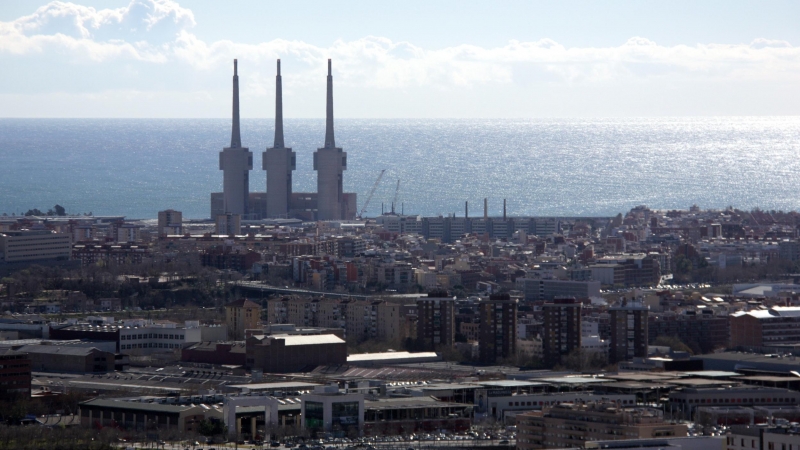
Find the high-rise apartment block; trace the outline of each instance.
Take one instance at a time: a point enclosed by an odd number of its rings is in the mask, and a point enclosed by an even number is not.
[[[494,364],[498,359],[513,358],[516,354],[517,324],[517,300],[512,298],[506,293],[492,294],[489,299],[481,301],[479,305],[480,324],[479,335],[479,359],[482,364]]]
[[[455,299],[449,296],[446,291],[434,291],[429,293],[428,297],[424,297],[417,300],[417,312],[418,316],[417,329],[417,341],[421,348],[428,350],[433,350],[440,346],[453,346],[455,338]]]
[[[158,227],[157,232],[159,236],[174,235],[182,234],[182,212],[170,209],[158,212]]]
[[[648,323],[649,307],[644,305],[640,302],[632,301],[627,302],[623,300],[622,304],[609,308],[610,322],[610,337],[609,362],[614,363],[631,360],[635,357],[646,357],[648,352]]]
[[[563,298],[544,303],[542,307],[544,316],[543,357],[545,365],[552,366],[558,364],[563,356],[567,355],[574,350],[581,348],[581,321],[582,303],[572,298]]]

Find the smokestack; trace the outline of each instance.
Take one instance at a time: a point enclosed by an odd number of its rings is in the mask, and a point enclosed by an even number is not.
[[[484,219],[488,219],[488,198],[484,198]]]
[[[239,90],[238,67],[238,60],[234,59],[233,91],[232,120],[232,131],[230,148],[241,148],[240,126],[239,113]]]
[[[465,218],[467,218],[469,217],[468,212],[469,212],[468,207],[468,201],[465,201]]]
[[[331,60],[328,59],[327,91],[326,112],[326,125],[325,148],[335,148],[333,117],[333,105],[332,82],[332,75]]]
[[[506,199],[504,199],[503,202],[503,219],[505,222],[506,218]]]
[[[277,62],[276,89],[276,101],[275,105],[276,109],[275,116],[275,123],[274,148],[284,148],[283,118],[282,109],[282,84],[280,58]]]

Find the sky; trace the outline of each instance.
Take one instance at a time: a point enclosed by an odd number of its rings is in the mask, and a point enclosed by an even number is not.
[[[315,118],[324,117],[326,60],[332,58],[336,116],[355,118],[501,118],[800,115],[800,2],[794,1],[468,1],[261,1],[81,0],[73,2],[16,1],[0,3],[0,117],[107,117],[160,118],[229,117],[232,59],[239,58],[242,118],[274,117],[275,59],[281,58],[284,90],[284,117]]]

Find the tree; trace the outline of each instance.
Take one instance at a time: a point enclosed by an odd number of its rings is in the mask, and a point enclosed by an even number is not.
[[[62,206],[57,204],[54,206],[55,214],[58,216],[65,216],[66,214],[65,208]]]

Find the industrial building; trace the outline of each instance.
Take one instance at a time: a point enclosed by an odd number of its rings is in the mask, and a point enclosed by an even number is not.
[[[292,187],[292,171],[296,169],[296,153],[284,145],[282,79],[279,59],[277,63],[276,88],[276,120],[273,146],[262,153],[262,167],[267,177],[267,193],[249,192],[249,172],[252,168],[252,153],[246,148],[241,147],[239,120],[238,64],[234,59],[233,98],[233,117],[231,145],[220,152],[220,168],[223,172],[223,192],[211,193],[210,216],[216,222],[218,217],[229,215],[240,216],[242,220],[254,219],[295,217],[307,220],[346,220],[355,218],[357,197],[355,193],[343,192],[343,171],[347,169],[347,154],[335,145],[333,122],[333,90],[331,61],[328,60],[326,113],[326,131],[324,145],[314,153],[314,169],[317,173],[317,193],[294,193]],[[227,224],[232,220],[225,219],[222,223]]]
[[[331,333],[327,335],[293,336],[274,336],[256,335],[246,338],[246,366],[251,369],[259,369],[265,372],[275,373],[298,372],[321,365],[330,365],[345,364],[347,360],[347,349],[345,341]]]

